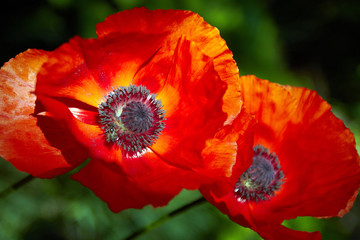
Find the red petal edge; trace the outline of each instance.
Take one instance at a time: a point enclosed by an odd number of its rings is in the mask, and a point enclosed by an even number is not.
[[[83,185],[91,189],[99,198],[108,203],[109,208],[115,213],[128,208],[141,208],[149,204],[155,207],[165,206],[175,195],[158,192],[149,191],[139,188],[139,186],[124,174],[118,171],[114,172],[104,165],[98,160],[91,160],[88,164],[77,173],[72,176],[72,179],[78,181]]]
[[[16,168],[20,170],[41,178],[51,178],[69,171],[74,167],[72,163],[67,162],[62,155],[61,151],[56,148],[51,146],[41,130],[37,125],[37,118],[32,115],[35,109],[35,102],[36,98],[33,93],[35,89],[36,76],[43,63],[47,60],[48,52],[30,49],[25,52],[18,55],[3,66],[0,71],[0,79],[1,83],[0,88],[0,109],[1,113],[0,118],[0,129],[1,133],[0,142],[0,155],[13,164]]]

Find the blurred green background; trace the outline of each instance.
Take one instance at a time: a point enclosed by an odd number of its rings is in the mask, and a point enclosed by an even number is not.
[[[334,1],[314,1],[246,0],[242,1],[234,0],[109,0],[45,0],[41,1],[27,0],[25,1],[8,1],[6,6],[2,5],[0,10],[1,28],[0,51],[2,64],[19,53],[29,48],[52,50],[76,34],[85,37],[96,37],[95,30],[96,23],[104,20],[110,14],[137,6],[145,6],[151,9],[186,9],[199,13],[207,22],[217,27],[233,52],[241,74],[253,74],[270,81],[307,87],[318,91],[321,96],[332,104],[334,112],[355,134],[359,152],[360,131],[360,1],[354,0]],[[128,209],[118,214],[112,213],[103,202],[90,191],[69,178],[69,174],[49,180],[35,180],[0,201],[0,239],[67,239],[122,239],[141,227],[150,223],[172,210],[201,196],[198,192],[184,191],[166,207],[155,209],[147,207],[141,210]],[[258,235],[250,230],[234,224],[209,204],[205,203],[172,219],[138,239],[260,239]],[[360,203],[359,198],[350,212],[342,218],[320,219],[304,217],[289,221],[284,224],[295,229],[310,231],[320,230],[324,239],[360,239]],[[0,191],[26,175],[18,171],[2,158],[0,164]]]

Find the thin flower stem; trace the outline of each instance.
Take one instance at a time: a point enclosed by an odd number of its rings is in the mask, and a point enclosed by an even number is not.
[[[200,204],[206,202],[206,201],[203,197],[194,201],[175,210],[161,217],[157,220],[150,224],[142,228],[125,238],[125,240],[129,240],[134,239],[139,236],[144,234],[150,231],[159,226],[168,220],[187,210]]]
[[[34,179],[36,178],[31,175],[27,175],[27,176],[23,178],[17,182],[13,184],[7,188],[0,192],[0,198],[6,197],[7,196],[12,192],[16,190],[29,182]]]

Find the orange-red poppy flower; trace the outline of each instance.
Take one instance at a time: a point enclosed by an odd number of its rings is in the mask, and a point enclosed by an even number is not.
[[[303,88],[283,86],[251,76],[240,77],[242,100],[247,110],[256,118],[257,122],[254,132],[254,150],[253,161],[246,171],[230,179],[202,187],[201,191],[206,199],[239,224],[253,229],[266,239],[321,239],[319,232],[311,233],[291,230],[281,225],[283,220],[295,218],[299,216],[311,216],[325,218],[336,216],[343,216],[351,208],[359,189],[360,183],[360,159],[355,148],[355,141],[353,135],[331,111],[331,106],[320,97],[316,92]]]
[[[1,119],[2,129],[12,129],[14,124],[13,117],[24,116],[31,119],[29,130],[16,125],[11,132],[22,130],[22,134],[41,136],[41,141],[34,141],[28,137],[17,138],[16,134],[8,135],[2,143],[0,155],[12,162],[21,170],[40,177],[52,177],[76,166],[88,156],[93,160],[72,177],[93,190],[97,195],[107,202],[114,212],[130,207],[139,208],[147,204],[157,206],[165,204],[183,188],[194,189],[219,177],[231,176],[236,154],[248,140],[243,139],[252,128],[252,118],[241,110],[238,70],[231,53],[216,28],[209,25],[198,15],[189,11],[173,10],[150,10],[143,8],[136,8],[112,15],[97,26],[98,39],[84,39],[76,37],[52,52],[40,52],[42,61],[38,60],[36,67],[29,66],[31,74],[6,76],[0,80],[9,82],[9,89],[3,90],[2,95],[14,102],[18,100],[11,95],[24,82],[32,81],[25,89],[24,99],[11,107],[4,103],[1,108],[8,108],[12,115]],[[31,146],[38,143],[40,147],[27,149],[32,157],[28,160],[26,151],[17,157],[15,152],[20,151],[13,137]],[[13,62],[21,70],[29,59],[20,54]],[[44,154],[38,148],[51,148],[46,160],[36,160]],[[51,165],[55,156],[66,165]],[[14,109],[22,108],[24,104],[27,110],[13,114]],[[234,140],[239,142],[240,147],[229,146]],[[46,161],[46,170],[38,166]],[[6,153],[11,148],[12,158]],[[20,84],[13,80],[19,78]]]

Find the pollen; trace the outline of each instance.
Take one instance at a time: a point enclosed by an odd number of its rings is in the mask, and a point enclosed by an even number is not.
[[[99,106],[99,123],[104,132],[104,137],[105,141],[123,150],[127,154],[131,156],[135,156],[147,150],[147,148],[155,143],[165,126],[165,111],[160,100],[145,87],[141,85],[138,86],[132,85],[126,86],[122,86],[112,91],[105,97],[106,101],[102,102]]]
[[[276,195],[276,193],[280,188],[284,181],[284,175],[279,162],[277,155],[274,153],[270,153],[268,149],[259,145],[254,147],[254,151],[253,162],[251,166],[240,176],[236,184],[235,183],[234,194],[235,198],[240,202],[254,201],[256,202],[260,201],[269,200]]]

